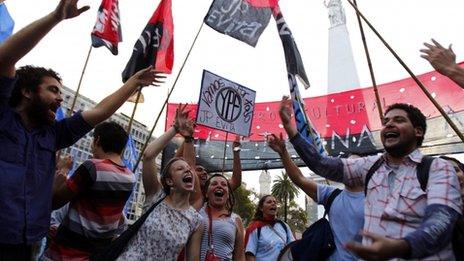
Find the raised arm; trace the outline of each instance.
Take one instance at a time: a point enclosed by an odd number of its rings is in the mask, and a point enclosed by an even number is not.
[[[274,133],[269,137],[268,142],[269,147],[279,154],[282,160],[283,165],[288,175],[292,181],[296,185],[300,188],[310,197],[317,203],[317,183],[314,182],[304,177],[301,171],[292,160],[286,148],[285,142],[283,138],[282,132],[278,137]]]
[[[321,156],[314,145],[310,143],[300,135],[295,127],[291,124],[292,102],[288,96],[284,96],[281,101],[279,108],[279,115],[290,140],[290,141],[301,158],[310,169],[315,173],[321,176],[337,182],[344,182],[344,168],[343,163],[339,158],[325,157]]]
[[[432,38],[432,44],[424,43],[426,48],[420,50],[422,53],[421,57],[427,60],[431,64],[433,68],[441,74],[445,75],[457,84],[462,88],[464,88],[464,69],[456,63],[456,56],[453,50],[451,45],[447,48],[445,48],[439,43]]]
[[[184,111],[185,107],[179,106],[176,112],[175,122],[173,126],[168,129],[165,133],[155,140],[150,143],[147,147],[143,155],[143,159],[142,178],[144,188],[146,196],[150,196],[156,194],[161,188],[160,182],[157,177],[155,166],[155,159],[172,138],[178,133],[183,134],[187,129],[192,128],[191,122],[188,118],[188,112]]]
[[[82,116],[86,122],[93,126],[105,120],[115,113],[118,108],[135,92],[140,88],[150,85],[159,86],[159,84],[163,82],[165,76],[158,73],[153,70],[151,65],[150,67],[143,69],[139,71],[126,81],[122,87],[115,92],[105,98],[92,109],[83,112]]]
[[[189,132],[184,133],[184,141],[179,149],[182,149],[182,154],[187,163],[190,165],[192,170],[195,170],[196,162],[196,156],[193,139],[193,125]],[[194,191],[191,195],[189,199],[191,205],[197,210],[201,209],[203,205],[204,200],[200,184],[199,176],[195,172],[194,179]]]
[[[0,45],[0,76],[14,77],[15,73],[15,64],[24,56],[35,47],[35,46],[48,32],[62,20],[72,18],[77,16],[89,9],[89,6],[85,6],[81,8],[77,8],[77,4],[78,0],[61,0],[54,11],[38,20],[30,24],[15,34],[9,37],[4,43]]]
[[[240,141],[240,136],[237,135],[233,143],[233,171],[232,176],[230,180],[230,185],[233,193],[241,184],[242,178],[242,171],[240,155],[241,148],[239,147],[241,146]]]

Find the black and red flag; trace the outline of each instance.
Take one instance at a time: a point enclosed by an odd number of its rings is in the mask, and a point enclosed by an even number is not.
[[[277,5],[278,0],[214,0],[204,20],[207,25],[219,32],[230,36],[255,47],[258,41],[260,36],[267,26],[269,22],[272,13],[272,9]]]
[[[132,55],[127,64],[122,74],[122,78],[124,82],[138,71],[151,65],[153,65],[156,71],[167,73],[171,73],[173,65],[174,55],[173,49],[174,41],[174,31],[171,5],[172,7],[172,0],[161,0],[157,8],[136,43],[134,47]]]
[[[102,0],[101,4],[98,11],[96,23],[91,34],[92,46],[97,47],[106,46],[110,50],[113,55],[118,55],[118,43],[122,41],[122,36],[120,20],[119,11],[118,0]]]

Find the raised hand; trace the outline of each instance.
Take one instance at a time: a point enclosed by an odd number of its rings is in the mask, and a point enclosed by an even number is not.
[[[71,155],[67,155],[69,156],[62,157],[58,159],[56,166],[56,170],[62,172],[60,173],[66,174],[71,170],[73,163],[73,158]]]
[[[269,147],[273,150],[280,155],[282,155],[286,150],[285,142],[283,138],[283,134],[281,132],[279,136],[278,136],[274,134],[269,135],[267,141]]]
[[[146,68],[139,71],[126,81],[131,82],[137,86],[142,87],[150,85],[158,87],[163,83],[164,83],[166,77],[163,73],[157,72],[153,70],[153,66],[150,66]]]
[[[78,16],[84,12],[90,9],[90,7],[88,6],[84,6],[80,8],[77,7],[77,4],[78,0],[60,0],[60,2],[54,12],[56,18],[60,20],[68,19],[73,18]]]
[[[175,121],[174,125],[179,134],[180,134],[185,137],[189,137],[193,136],[194,128],[194,121],[188,118],[190,111],[191,110],[186,110],[187,104],[184,105],[180,104],[179,105],[176,111]]]
[[[449,70],[456,66],[456,56],[450,44],[448,48],[445,48],[439,43],[432,38],[432,44],[424,43],[427,48],[419,50],[422,52],[421,57],[427,60],[432,66],[435,70],[442,74],[447,75],[449,72]]]
[[[289,98],[288,96],[283,96],[279,106],[279,115],[283,125],[288,124],[289,124],[291,120],[292,110],[292,102]]]

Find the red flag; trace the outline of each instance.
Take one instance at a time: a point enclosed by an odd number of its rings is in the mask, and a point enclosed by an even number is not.
[[[122,41],[122,37],[120,21],[119,13],[118,0],[102,0],[101,4],[98,11],[96,23],[91,34],[92,46],[95,47],[105,46],[111,51],[113,55],[118,55],[118,43]]]
[[[278,0],[244,0],[253,6],[256,7],[269,7],[273,8],[277,6],[278,4]]]
[[[122,74],[123,81],[125,81],[138,71],[151,65],[153,65],[155,70],[166,73],[171,73],[173,65],[174,56],[173,47],[174,44],[173,33],[174,28],[173,23],[171,5],[171,0],[161,0],[158,7],[149,21],[135,45],[133,51],[132,55]]]

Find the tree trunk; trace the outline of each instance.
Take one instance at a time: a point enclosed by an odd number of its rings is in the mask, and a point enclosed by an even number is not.
[[[286,224],[287,222],[287,197],[288,197],[286,193],[284,200],[284,220]]]

